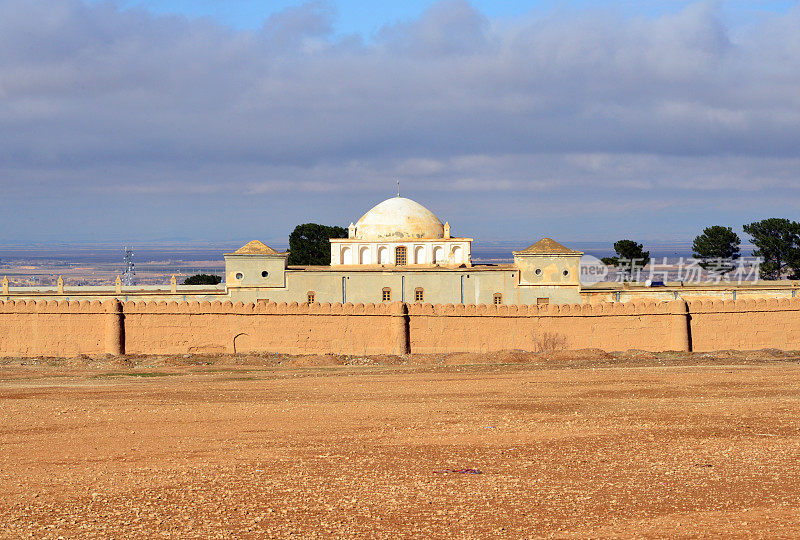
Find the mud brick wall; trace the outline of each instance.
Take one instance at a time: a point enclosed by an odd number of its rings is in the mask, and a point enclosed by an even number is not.
[[[610,350],[642,349],[651,351],[688,349],[688,335],[686,305],[682,300],[673,302],[611,303],[602,304],[497,306],[493,305],[409,305],[410,329],[412,351],[420,353],[469,352],[487,352],[507,349],[538,350],[596,348]]]
[[[782,299],[708,300],[693,300],[688,302],[691,319],[692,345],[694,351],[708,351],[730,349],[742,349],[749,350],[767,348],[794,350],[800,349],[800,298],[784,298]]]
[[[136,354],[267,352],[278,352],[292,354],[405,354],[407,347],[405,304],[308,304],[263,302],[246,304],[229,302],[139,303],[124,303],[126,352]]]
[[[113,302],[83,301],[58,302],[54,301],[39,302],[29,301],[0,302],[0,356],[20,356],[24,357],[45,356],[75,356],[79,354],[101,354],[106,352],[119,353],[113,342],[107,343],[109,330],[113,333],[116,329],[115,324],[119,324],[118,305]]]
[[[619,303],[529,306],[393,304],[330,304],[198,302],[54,302],[13,301],[0,303],[0,356],[72,356],[78,354],[166,354],[268,352],[295,354],[380,354],[486,352],[508,349],[539,350],[597,348],[609,351],[629,349],[699,351],[772,348],[800,349],[800,298],[767,300],[638,302]]]

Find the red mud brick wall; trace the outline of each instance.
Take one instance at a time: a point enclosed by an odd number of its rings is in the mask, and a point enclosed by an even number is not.
[[[109,317],[114,317],[107,312],[109,304],[102,304],[98,301],[44,302],[36,302],[29,300],[0,302],[0,356],[20,356],[24,357],[45,356],[75,356],[79,354],[101,354],[106,352],[106,330]]]
[[[207,302],[158,303],[150,302],[46,302],[18,301],[0,302],[0,356],[73,356],[79,354],[164,354],[266,352],[297,354],[343,354],[347,355],[470,352],[487,352],[514,348],[529,351],[594,348],[610,351],[636,349],[653,350],[700,350],[777,348],[800,350],[800,299],[748,300],[729,301],[681,301],[529,306],[392,304],[299,304]]]
[[[513,349],[532,351],[563,349],[597,348],[610,351],[634,348],[653,351],[672,350],[688,350],[688,332],[685,302],[680,301],[670,302],[642,302],[568,305],[528,305],[522,306],[409,304],[411,350],[416,353],[485,352]]]
[[[124,303],[126,352],[133,354],[276,352],[291,354],[403,354],[407,351],[404,304],[308,304],[262,302],[251,304],[225,302],[141,303]]]
[[[707,351],[733,349],[751,350],[766,348],[774,348],[790,350],[800,349],[800,298],[786,298],[782,299],[708,300],[693,300],[688,302],[691,319],[692,339],[693,351]]]

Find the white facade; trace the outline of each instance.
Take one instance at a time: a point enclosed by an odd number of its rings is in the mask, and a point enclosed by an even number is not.
[[[350,266],[365,265],[378,266],[382,265],[393,266],[471,266],[471,239],[465,238],[453,238],[451,239],[422,239],[414,241],[386,241],[382,242],[352,241],[348,239],[331,239],[331,266]],[[401,259],[403,254],[398,252],[398,248],[405,248],[405,262],[398,260],[398,254]]]
[[[410,199],[396,197],[379,203],[348,229],[349,239],[331,239],[331,266],[430,266],[471,267],[471,238],[450,238],[450,224],[444,224],[428,209]]]

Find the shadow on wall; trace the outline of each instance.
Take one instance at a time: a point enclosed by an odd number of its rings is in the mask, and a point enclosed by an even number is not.
[[[249,334],[245,333],[240,333],[234,336],[233,343],[233,352],[234,354],[246,352],[251,352],[252,346]]]

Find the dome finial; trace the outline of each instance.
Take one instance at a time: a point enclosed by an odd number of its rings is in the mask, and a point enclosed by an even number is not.
[[[397,197],[400,197],[400,181],[401,180],[397,179]]]

